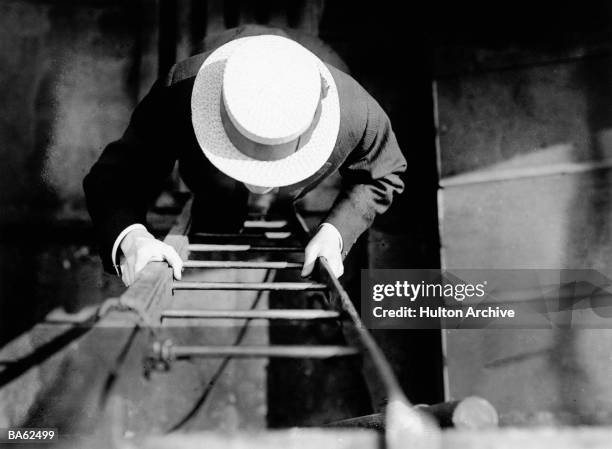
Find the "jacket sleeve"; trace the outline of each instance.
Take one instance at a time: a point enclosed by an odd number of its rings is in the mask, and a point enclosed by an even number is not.
[[[163,183],[172,170],[177,158],[176,151],[170,140],[172,109],[169,97],[169,89],[164,81],[156,81],[151,90],[135,109],[125,133],[120,139],[108,145],[83,181],[87,205],[95,230],[104,267],[106,271],[114,273],[111,252],[114,241],[124,228],[135,223],[145,224],[147,210],[161,190]]]
[[[372,223],[376,215],[384,213],[390,206],[394,195],[403,192],[404,184],[400,176],[406,169],[406,161],[399,147],[388,117],[378,103],[368,95],[367,106],[367,118],[364,131],[360,141],[339,169],[342,180],[342,188],[327,217],[324,221],[333,224],[339,231],[343,240],[342,257],[346,256],[357,239]]]

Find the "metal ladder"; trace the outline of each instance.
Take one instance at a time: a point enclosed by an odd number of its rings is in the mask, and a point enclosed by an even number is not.
[[[166,278],[160,295],[140,291],[137,295],[155,297],[148,305],[146,312],[151,323],[158,325],[177,319],[199,319],[336,320],[341,327],[348,345],[304,345],[220,346],[194,343],[186,345],[176,344],[169,340],[155,340],[151,347],[151,360],[154,366],[166,368],[177,361],[208,357],[257,358],[317,358],[362,357],[363,363],[375,372],[374,380],[385,393],[387,400],[385,412],[385,443],[388,448],[405,447],[433,448],[439,445],[439,429],[430,417],[413,407],[405,397],[388,362],[361,320],[351,300],[338,280],[332,273],[326,259],[319,258],[314,281],[294,282],[214,282],[174,281],[168,268],[160,275]],[[184,260],[185,271],[208,269],[236,269],[241,270],[258,269],[281,270],[302,268],[300,263],[286,260],[240,260],[240,254],[282,255],[291,252],[302,252],[310,235],[304,219],[298,214],[285,220],[267,221],[263,219],[246,221],[240,233],[190,233],[190,202],[188,202],[164,241],[175,248]],[[245,290],[260,291],[319,292],[325,295],[326,309],[280,309],[224,310],[199,308],[179,309],[172,306],[174,293],[185,290],[199,292],[214,290],[240,291]],[[216,260],[206,255],[225,253],[237,256],[238,260]],[[152,283],[151,289],[159,289],[159,283]],[[206,243],[191,243],[195,240],[205,239]],[[288,244],[285,242],[298,240],[299,244]],[[127,293],[138,288],[136,283]]]

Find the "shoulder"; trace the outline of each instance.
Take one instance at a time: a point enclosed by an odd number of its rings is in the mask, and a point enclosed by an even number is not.
[[[200,68],[206,59],[211,54],[210,50],[209,52],[199,53],[177,63],[169,70],[165,80],[165,86],[171,86],[189,80],[193,80],[196,76]]]
[[[339,135],[339,142],[352,148],[356,147],[365,135],[367,130],[379,120],[373,120],[377,115],[385,113],[376,101],[353,77],[330,65],[327,65],[335,81],[338,92],[340,105],[341,119]]]

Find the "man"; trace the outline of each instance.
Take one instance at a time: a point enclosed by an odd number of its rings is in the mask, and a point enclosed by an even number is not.
[[[376,101],[351,77],[318,59],[315,55],[291,39],[274,35],[261,35],[234,39],[211,52],[199,54],[175,65],[164,80],[159,80],[137,107],[122,138],[108,146],[84,180],[87,204],[98,235],[105,269],[120,273],[126,285],[130,285],[148,262],[165,260],[171,265],[176,278],[181,279],[182,260],[174,250],[152,236],[146,229],[145,220],[147,208],[159,193],[163,182],[178,159],[180,175],[194,194],[193,227],[197,230],[226,230],[238,227],[244,221],[248,191],[261,195],[274,189],[296,201],[337,170],[341,173],[343,187],[327,216],[306,247],[302,276],[310,275],[317,257],[326,257],[336,277],[342,275],[344,258],[360,234],[370,226],[375,216],[388,208],[394,195],[404,188],[399,175],[407,168],[388,118]]]

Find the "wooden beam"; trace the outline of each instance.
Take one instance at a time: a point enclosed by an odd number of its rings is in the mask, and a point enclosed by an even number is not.
[[[132,439],[136,447],[144,449],[164,448],[183,449],[228,449],[302,449],[323,448],[346,449],[381,449],[380,437],[375,431],[348,429],[330,429],[302,428],[298,427],[289,429],[269,429],[260,432],[246,431],[216,432],[195,430],[183,433],[175,432],[164,435],[153,435],[149,434],[137,435]]]
[[[460,429],[485,429],[498,427],[499,417],[497,411],[489,402],[484,399],[479,397],[471,396],[459,401],[453,401],[430,405],[418,405],[416,408],[425,412],[434,417],[440,426],[445,428],[452,427]],[[385,416],[381,413],[367,415],[334,422],[327,424],[328,427],[338,427],[370,429],[380,431],[385,431]]]

